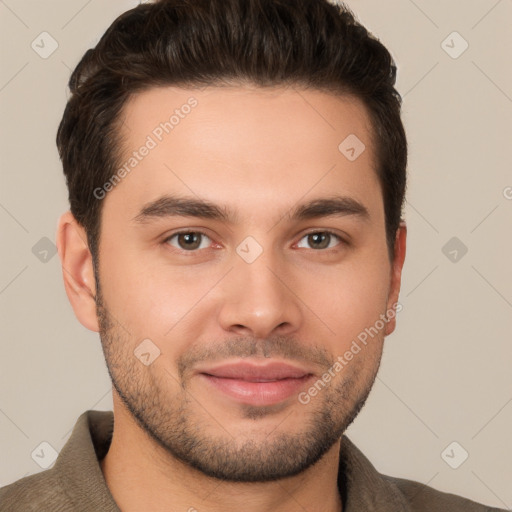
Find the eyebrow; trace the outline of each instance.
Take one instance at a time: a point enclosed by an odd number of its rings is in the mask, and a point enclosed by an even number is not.
[[[137,223],[143,224],[156,219],[178,216],[215,220],[233,224],[237,222],[238,215],[227,207],[223,205],[218,205],[207,200],[173,195],[166,195],[144,205],[141,211],[132,219]],[[360,202],[350,197],[344,196],[332,196],[312,200],[294,207],[283,216],[292,221],[309,220],[324,217],[334,216],[339,217],[351,216],[366,222],[370,220],[369,210]]]

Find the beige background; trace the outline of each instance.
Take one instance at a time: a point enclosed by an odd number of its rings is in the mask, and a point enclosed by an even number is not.
[[[361,21],[389,47],[399,66],[398,89],[404,97],[404,118],[410,144],[409,186],[406,213],[409,237],[397,331],[387,339],[381,370],[367,405],[347,433],[381,472],[414,480],[497,507],[512,508],[512,339],[512,171],[512,66],[511,0],[356,0],[348,2]],[[0,0],[1,66],[0,84],[1,146],[0,222],[2,235],[0,275],[1,344],[0,373],[0,486],[42,469],[30,455],[46,441],[58,452],[66,441],[79,414],[88,409],[112,409],[110,383],[97,335],[84,329],[75,318],[64,291],[58,257],[49,252],[43,262],[44,236],[54,242],[57,218],[67,207],[67,193],[54,140],[68,93],[67,82],[71,70],[120,12],[137,5],[135,1],[65,0],[56,1]],[[440,455],[453,440],[469,453],[468,459],[455,470]],[[30,45],[45,30],[59,43],[55,52],[44,60]],[[444,254],[443,247],[454,236],[469,249],[456,263]],[[464,40],[450,34],[456,30],[470,46],[458,59],[446,54],[461,51]],[[450,462],[461,461],[461,448],[454,449]]]

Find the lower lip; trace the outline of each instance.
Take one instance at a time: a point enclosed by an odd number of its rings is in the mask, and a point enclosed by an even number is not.
[[[237,379],[217,377],[205,374],[201,374],[211,385],[225,394],[243,403],[253,405],[270,405],[279,403],[293,395],[298,393],[313,377],[312,375],[307,375],[301,378],[289,378],[275,381],[265,382],[251,382]]]

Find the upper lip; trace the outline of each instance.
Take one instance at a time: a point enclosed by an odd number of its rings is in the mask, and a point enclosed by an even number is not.
[[[269,362],[263,365],[246,362],[240,362],[236,363],[226,363],[198,371],[201,373],[223,378],[229,378],[249,381],[268,380],[266,381],[279,380],[289,378],[301,378],[312,373],[296,366],[281,362]]]

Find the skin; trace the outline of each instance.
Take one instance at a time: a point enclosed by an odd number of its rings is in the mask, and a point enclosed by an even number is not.
[[[67,294],[80,323],[99,334],[113,385],[115,427],[111,447],[100,465],[110,491],[122,511],[153,510],[244,511],[248,512],[337,511],[343,509],[337,481],[341,435],[360,410],[375,380],[385,339],[395,329],[394,318],[306,405],[298,400],[297,393],[275,406],[248,406],[208,386],[195,371],[219,361],[286,361],[306,368],[318,379],[357,337],[397,303],[406,248],[406,225],[402,222],[395,237],[393,262],[387,252],[383,198],[375,170],[371,125],[364,105],[354,97],[339,97],[318,91],[277,88],[272,90],[237,86],[191,90],[167,87],[149,90],[131,98],[125,107],[122,131],[127,156],[142,145],[157,125],[193,96],[199,103],[103,200],[99,264],[100,291],[96,289],[91,256],[83,229],[68,211],[59,220],[57,240]],[[238,214],[234,222],[179,216],[151,219],[142,223],[133,220],[145,205],[165,194],[178,194],[226,206]],[[332,196],[334,191],[362,203],[370,214],[366,221],[354,215],[328,216],[292,222],[286,215],[299,203]],[[355,134],[367,147],[355,161],[349,161],[337,148],[349,134]],[[160,355],[147,367],[134,355],[134,349],[147,338],[160,350]],[[264,250],[251,264],[241,258],[235,249],[250,235]],[[183,229],[207,234],[192,252],[183,238],[169,236]],[[306,235],[329,230],[341,236],[327,241],[328,249]]]

